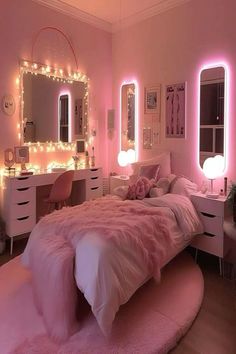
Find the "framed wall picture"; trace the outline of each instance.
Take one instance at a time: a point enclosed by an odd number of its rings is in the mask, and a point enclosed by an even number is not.
[[[145,95],[144,110],[146,114],[157,114],[159,120],[160,115],[161,93],[161,85],[156,85],[154,86],[149,86],[145,88]]]
[[[29,161],[29,147],[27,146],[15,146],[14,149],[15,163],[28,163]]]
[[[184,82],[182,83],[174,84],[166,86],[166,130],[165,128],[167,138],[185,138],[186,136],[185,116],[186,92],[186,83]]]

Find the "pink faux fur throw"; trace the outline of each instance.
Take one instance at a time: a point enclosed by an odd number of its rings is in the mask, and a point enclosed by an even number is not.
[[[134,200],[137,199],[141,200],[145,198],[149,193],[150,189],[153,187],[154,181],[155,180],[149,180],[148,178],[144,177],[139,177],[137,181],[133,184],[129,186],[127,196],[126,198],[130,200]]]
[[[32,271],[33,285],[34,294],[37,308],[42,315],[48,331],[52,338],[61,341],[65,340],[79,328],[76,318],[76,310],[78,305],[77,289],[74,277],[75,248],[79,247],[80,240],[90,234],[94,233],[120,249],[129,247],[140,252],[152,275],[158,280],[160,279],[160,265],[166,254],[166,251],[172,242],[167,226],[167,221],[156,207],[146,207],[138,202],[130,201],[120,201],[112,199],[101,198],[94,201],[85,202],[84,204],[70,208],[64,208],[44,217],[36,226],[32,232],[23,257],[24,263],[28,265]],[[99,309],[99,313],[94,313],[103,332],[108,331],[111,326],[114,315],[107,326],[106,317],[109,312],[109,308]],[[112,303],[113,293],[109,302]],[[106,321],[106,327],[102,326]]]

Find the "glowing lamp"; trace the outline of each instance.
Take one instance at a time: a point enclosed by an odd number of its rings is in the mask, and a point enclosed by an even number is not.
[[[219,155],[214,156],[216,157],[211,157],[205,160],[203,166],[203,172],[206,177],[211,181],[211,191],[206,196],[209,198],[217,199],[219,195],[218,193],[214,193],[213,188],[213,180],[221,176],[223,172],[224,168],[224,160],[223,156]]]
[[[128,159],[128,155],[126,151],[120,151],[118,155],[118,162],[121,167],[123,167],[127,166],[129,162]]]
[[[129,149],[127,152],[128,163],[130,164],[135,162],[135,150],[133,149]]]

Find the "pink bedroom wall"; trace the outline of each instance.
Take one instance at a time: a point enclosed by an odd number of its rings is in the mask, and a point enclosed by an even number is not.
[[[96,164],[103,167],[106,173],[107,165],[107,151],[105,139],[107,109],[111,107],[112,92],[111,51],[111,34],[42,6],[30,0],[1,0],[0,7],[1,18],[0,23],[0,46],[1,50],[0,61],[0,96],[9,93],[13,95],[17,103],[15,114],[9,118],[0,111],[0,163],[2,163],[4,149],[19,144],[17,126],[19,118],[19,92],[15,81],[19,73],[19,60],[24,59],[31,59],[31,49],[34,37],[40,29],[46,26],[57,27],[67,35],[72,43],[77,57],[79,70],[87,75],[90,79],[90,110],[89,114],[91,121],[96,123],[97,135],[94,142],[95,148]],[[34,52],[34,60],[61,66],[65,68],[70,67],[75,70],[75,64],[73,56],[65,40],[56,33],[47,32],[43,32],[36,44]],[[31,154],[31,162],[44,165],[53,160],[60,162],[67,161],[72,153],[46,153]]]
[[[119,122],[119,85],[124,79],[132,77],[136,78],[140,87],[140,126],[139,131],[140,141],[139,160],[155,156],[159,151],[168,150],[172,152],[172,163],[173,171],[177,174],[183,174],[200,183],[204,178],[197,162],[197,120],[198,77],[200,68],[206,62],[222,61],[227,62],[230,70],[230,78],[229,139],[228,143],[229,151],[229,162],[226,174],[230,179],[236,180],[236,160],[234,156],[236,149],[236,139],[234,138],[236,129],[236,108],[234,98],[236,94],[235,86],[236,78],[236,69],[235,65],[236,59],[236,31],[235,22],[236,2],[232,0],[192,0],[184,5],[177,7],[159,15],[146,20],[115,34],[113,38],[113,105],[116,110],[116,132],[118,132]],[[165,88],[167,84],[177,83],[187,81],[187,97],[186,120],[187,135],[185,139],[165,139]],[[144,86],[162,84],[161,101],[161,136],[160,143],[151,150],[143,150],[142,145],[142,128],[144,120]],[[111,170],[119,170],[114,156],[117,156],[119,148],[117,133],[113,139],[109,139],[110,153],[110,162]],[[222,178],[218,183],[222,186]]]

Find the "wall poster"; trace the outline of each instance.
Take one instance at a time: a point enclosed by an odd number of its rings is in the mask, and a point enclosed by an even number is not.
[[[185,97],[186,91],[186,82],[166,86],[166,138],[186,138],[185,115],[185,105],[186,101]]]

